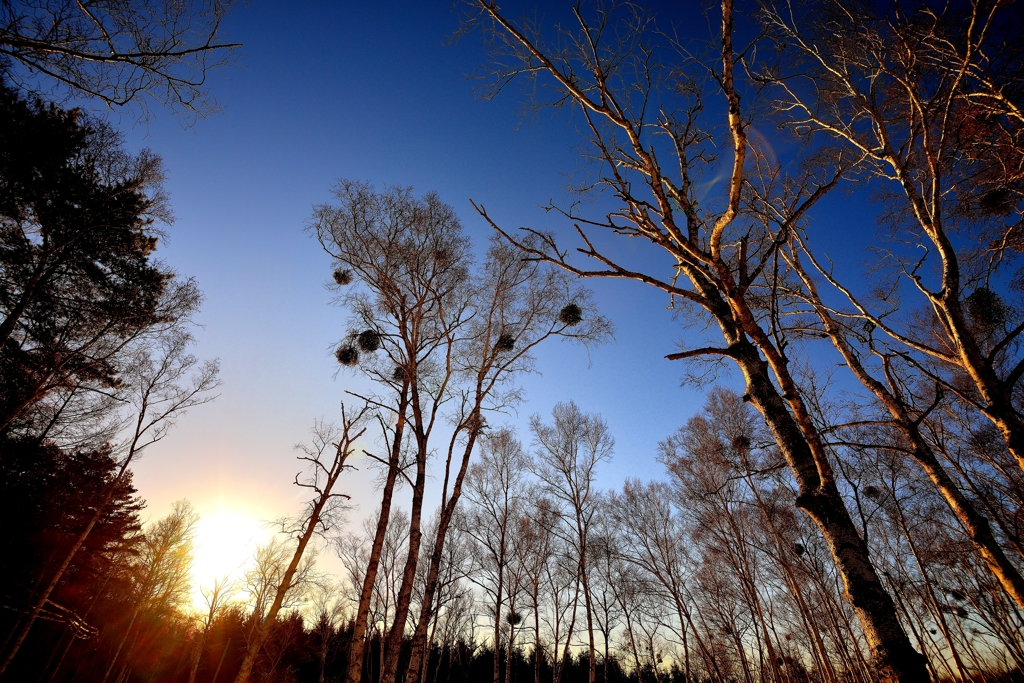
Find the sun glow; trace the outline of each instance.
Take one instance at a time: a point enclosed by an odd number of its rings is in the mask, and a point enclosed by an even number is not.
[[[194,559],[191,572],[193,586],[192,597],[194,608],[200,611],[206,610],[206,602],[202,593],[203,589],[209,589],[217,581],[227,576],[227,584],[238,583],[252,563],[256,546],[269,538],[269,532],[258,518],[236,511],[221,509],[212,513],[203,515],[198,523],[194,546]]]

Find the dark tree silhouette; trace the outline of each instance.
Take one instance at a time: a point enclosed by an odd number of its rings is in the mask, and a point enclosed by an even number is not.
[[[76,638],[94,637],[99,626],[92,611],[95,596],[120,572],[119,566],[135,551],[139,540],[141,500],[136,498],[130,475],[117,480],[117,461],[107,448],[95,451],[65,451],[50,443],[4,441],[0,461],[0,479],[3,483],[0,507],[6,519],[19,521],[9,526],[0,546],[0,578],[3,607],[1,627],[4,634],[12,634],[17,624],[29,618],[34,595],[68,553],[92,518],[94,511],[110,490],[112,498],[46,603],[40,617],[59,627],[59,631],[68,648]],[[28,676],[38,662],[23,661],[10,675]]]
[[[199,298],[193,284],[173,285],[173,274],[151,258],[159,235],[155,222],[169,219],[159,158],[147,151],[132,156],[122,149],[120,136],[105,124],[75,112],[25,100],[9,89],[0,88],[0,275],[0,430],[45,433],[57,411],[68,410],[67,399],[83,386],[108,390],[116,385],[125,346],[140,335],[190,312]],[[41,404],[51,398],[56,398],[53,410],[41,410]],[[165,296],[175,286],[176,297]]]
[[[204,88],[207,71],[227,63],[240,45],[220,42],[218,36],[221,23],[233,1],[229,0],[156,0],[116,0],[112,2],[75,2],[71,0],[7,0],[0,4],[0,79],[5,79],[27,93],[63,98],[79,97],[94,98],[111,108],[135,104],[146,117],[151,100],[189,118],[204,116],[217,106]]]

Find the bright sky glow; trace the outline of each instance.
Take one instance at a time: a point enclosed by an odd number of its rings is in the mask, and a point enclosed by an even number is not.
[[[256,546],[269,540],[270,533],[265,524],[255,516],[234,509],[222,508],[212,513],[202,516],[198,524],[195,542],[195,556],[191,571],[192,581],[192,599],[195,610],[202,612],[208,608],[201,590],[211,588],[218,579],[228,576],[228,585],[240,581],[251,564]]]

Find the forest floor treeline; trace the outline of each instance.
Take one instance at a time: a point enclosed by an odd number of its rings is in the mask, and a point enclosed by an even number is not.
[[[823,543],[791,503],[793,485],[761,421],[741,396],[716,388],[702,412],[661,443],[662,481],[628,480],[620,490],[602,491],[596,487],[600,466],[611,458],[615,444],[604,421],[571,403],[558,405],[550,419],[532,418],[533,447],[525,447],[508,428],[484,434],[479,459],[468,468],[462,504],[446,543],[438,590],[429,609],[430,652],[416,673],[409,672],[412,629],[423,609],[422,588],[429,562],[420,563],[397,671],[403,681],[588,681],[592,655],[596,681],[806,682],[876,681],[866,646]],[[189,568],[197,516],[185,502],[143,530],[137,518],[143,506],[127,486],[55,594],[50,615],[34,630],[10,672],[21,680],[70,681],[232,681],[295,546],[285,536],[259,547],[243,581],[206,587],[206,612],[192,604]],[[927,654],[935,680],[1014,681],[1021,676],[1024,613],[994,585],[934,492],[888,450],[878,449],[845,462],[844,492],[860,504],[860,520],[917,646]],[[283,610],[264,638],[252,671],[253,681],[336,681],[348,667],[354,615],[376,527],[371,514],[358,529],[340,529],[320,551],[337,553],[346,574],[327,577],[308,564],[293,585]],[[397,508],[389,521],[371,600],[360,681],[380,681],[409,545],[407,512]],[[41,516],[7,557],[53,558],[74,537],[89,486],[68,497],[61,479],[37,486],[40,501],[5,499],[6,511],[36,509]],[[95,455],[91,477],[110,480],[113,461]],[[437,515],[426,524],[425,535],[435,537]]]

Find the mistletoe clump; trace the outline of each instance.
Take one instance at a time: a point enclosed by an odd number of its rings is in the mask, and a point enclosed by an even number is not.
[[[512,351],[515,344],[515,339],[510,333],[501,333],[498,337],[494,345],[495,352],[505,352]]]
[[[352,280],[352,274],[350,270],[342,268],[337,268],[333,273],[333,279],[336,284],[340,286],[344,286],[350,284]]]
[[[353,366],[359,361],[359,352],[353,345],[346,343],[339,346],[335,352],[335,356],[339,363],[346,366]]]
[[[365,330],[358,335],[357,340],[359,348],[363,351],[371,353],[376,351],[380,348],[381,342],[380,334],[373,330]]]
[[[574,326],[578,324],[582,321],[582,312],[581,307],[574,303],[570,303],[563,307],[560,312],[558,317],[559,321],[568,326]]]

